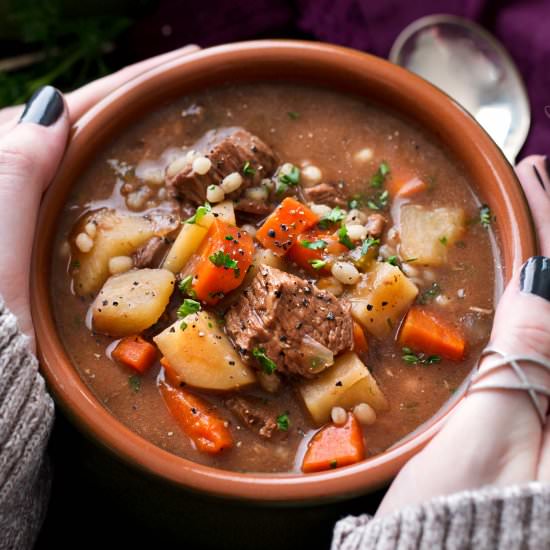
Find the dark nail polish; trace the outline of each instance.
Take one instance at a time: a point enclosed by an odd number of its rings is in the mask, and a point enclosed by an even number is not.
[[[535,294],[550,301],[550,258],[542,256],[536,256],[528,259],[522,267],[520,275],[520,291],[528,293]]]
[[[39,124],[43,126],[49,126],[53,124],[58,120],[64,109],[64,102],[61,93],[55,88],[51,86],[45,86],[38,89],[32,96],[26,104],[24,111],[18,123],[32,123]]]
[[[536,177],[539,183],[544,190],[545,190],[545,186],[541,175],[536,166],[537,165],[533,165],[533,169]]]

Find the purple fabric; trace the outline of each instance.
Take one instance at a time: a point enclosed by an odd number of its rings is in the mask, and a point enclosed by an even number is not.
[[[204,46],[261,37],[290,37],[309,38],[349,46],[386,58],[394,40],[404,27],[419,17],[436,13],[449,13],[469,18],[482,24],[500,39],[518,65],[527,86],[532,110],[532,126],[527,142],[519,158],[532,153],[550,154],[550,0],[426,0],[414,2],[406,0],[190,0],[183,2],[176,0],[164,0],[159,3],[155,11],[135,27],[130,46],[138,57],[144,57],[192,42]]]

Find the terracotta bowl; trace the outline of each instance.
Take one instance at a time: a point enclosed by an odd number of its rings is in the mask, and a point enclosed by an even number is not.
[[[97,104],[76,123],[62,168],[46,195],[42,207],[34,254],[34,266],[31,286],[34,317],[43,372],[58,404],[82,431],[125,463],[179,488],[231,499],[285,505],[310,504],[337,500],[368,492],[388,482],[411,456],[418,452],[439,430],[445,417],[461,397],[460,392],[454,402],[402,442],[384,453],[355,465],[328,472],[308,475],[284,474],[243,474],[206,467],[166,452],[130,430],[110,414],[88,388],[71,363],[57,334],[50,298],[50,267],[57,220],[73,184],[100,148],[132,122],[174,97],[222,83],[251,80],[304,82],[358,95],[402,114],[426,129],[461,162],[482,199],[488,203],[495,214],[504,278],[508,280],[513,269],[537,250],[528,209],[513,171],[491,139],[465,111],[446,95],[414,75],[381,59],[352,50],[323,44],[287,41],[258,41],[216,47],[169,62],[132,80]]]

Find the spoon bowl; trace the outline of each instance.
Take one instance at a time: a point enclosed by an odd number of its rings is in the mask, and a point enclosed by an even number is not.
[[[499,41],[477,24],[461,17],[446,15],[434,15],[418,19],[403,30],[394,43],[389,56],[390,61],[402,66],[424,78],[444,91],[464,107],[487,132],[503,152],[509,162],[513,164],[528,135],[531,116],[527,93],[522,78],[510,56]]]

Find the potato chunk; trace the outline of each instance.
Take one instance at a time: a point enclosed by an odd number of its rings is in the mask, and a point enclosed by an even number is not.
[[[418,288],[403,273],[399,268],[388,263],[376,263],[374,269],[366,274],[363,278],[347,296],[351,303],[352,316],[367,330],[376,337],[381,338],[389,335],[413,302],[418,293]]]
[[[416,263],[436,266],[444,264],[447,260],[447,248],[461,238],[465,229],[465,212],[460,208],[442,208],[430,209],[417,205],[406,205],[401,208],[400,215],[400,230],[401,240],[400,255],[402,259],[416,258]]]
[[[171,272],[163,269],[141,269],[110,277],[102,288],[92,306],[92,323],[95,331],[115,337],[121,337],[140,333],[158,321],[160,317],[166,308],[175,285],[175,277]]]
[[[335,364],[324,372],[316,379],[303,383],[299,388],[300,393],[308,410],[315,422],[320,426],[329,420],[331,409],[335,406],[339,406],[348,410],[360,403],[368,403],[377,411],[384,411],[388,409],[388,403],[373,376],[354,352],[347,352],[337,358]]]
[[[184,317],[184,330],[182,330],[182,321],[177,321],[154,338],[155,342],[169,364],[173,375],[182,382],[198,388],[223,391],[232,390],[254,383],[256,379],[254,372],[242,362],[240,357],[220,328],[215,318],[204,310]]]
[[[207,229],[198,224],[189,224],[185,223],[170,249],[162,267],[174,273],[179,273],[198,248],[202,242],[207,233]]]
[[[76,226],[70,239],[72,252],[72,264],[77,267],[73,270],[74,289],[80,296],[97,292],[109,276],[109,259],[118,256],[129,256],[155,235],[155,227],[152,221],[140,216],[125,215],[114,210],[103,209],[83,218]],[[82,252],[75,243],[87,224],[91,224],[96,227],[92,248],[87,252]]]

